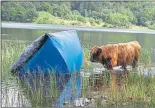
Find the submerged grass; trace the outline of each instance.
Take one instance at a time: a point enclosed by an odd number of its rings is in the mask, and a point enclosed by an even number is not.
[[[151,63],[151,53],[148,49],[144,48],[142,48],[142,53],[141,54],[140,61],[143,65],[145,67],[149,67]]]
[[[18,80],[21,88],[25,90],[23,90],[25,97],[26,95],[28,100],[29,99],[31,103],[31,106],[34,107],[51,107],[58,97],[60,93],[58,92],[61,92],[57,89],[56,80],[56,76],[53,74],[51,74],[48,78],[50,79],[45,78],[46,76],[41,75],[36,77],[32,79],[32,84],[31,82],[27,82],[19,79],[16,80]]]
[[[102,74],[100,74],[100,76],[93,75],[88,78],[85,78],[85,82],[87,82],[84,86],[85,90],[84,95],[86,97],[90,97],[90,96],[95,99],[95,103],[97,107],[140,107],[146,107],[144,108],[151,107],[155,107],[155,78],[151,76],[153,75],[145,76],[142,74],[138,74],[137,70],[132,70],[134,71],[130,71],[128,74],[120,75],[121,76],[109,73],[111,72],[106,72]],[[107,97],[106,99],[102,97]]]
[[[83,68],[86,69],[90,68],[91,66],[90,59],[89,61],[90,57],[90,51],[87,47],[83,46],[84,58]]]
[[[2,48],[1,52],[2,58],[2,71],[1,75],[2,87],[2,106],[5,107],[10,107],[14,105],[20,106],[22,103],[23,105],[25,101],[23,100],[20,101],[22,102],[19,102],[15,105],[15,104],[17,101],[17,99],[23,99],[26,97],[22,96],[19,92],[17,92],[19,89],[18,81],[16,81],[16,77],[12,76],[10,70],[10,68],[13,62],[17,59],[21,52],[23,52],[28,43],[22,43],[18,41],[14,42],[8,42],[2,41]],[[9,98],[11,97],[12,99]],[[14,88],[15,87],[17,88]],[[10,101],[11,100],[13,101]]]
[[[109,93],[107,93],[107,95],[109,98],[108,102],[113,102],[112,104],[108,104],[108,106],[114,106],[118,107],[123,106],[142,107],[154,107],[155,105],[155,93],[153,92],[155,89],[155,78],[142,75],[143,74],[137,75],[139,74],[136,71],[130,72],[123,81],[124,81],[122,85],[118,90],[117,86],[117,82],[115,88]]]
[[[128,73],[130,74],[126,74],[122,76],[120,76],[114,75],[109,72],[105,72],[101,74],[94,74],[88,77],[82,77],[82,96],[83,98],[90,97],[95,99],[95,106],[98,107],[131,107],[155,107],[155,79],[153,76],[153,70],[149,69],[150,61],[151,63],[150,53],[146,50],[148,49],[144,49],[142,53],[141,60],[140,62],[146,67],[144,68],[148,68],[149,70],[149,75],[144,77],[143,73],[138,72],[137,70],[133,70]],[[15,43],[3,42],[2,40],[2,52],[1,50],[2,56],[2,91],[6,91],[3,95],[3,97],[5,97],[4,95],[6,95],[6,97],[1,100],[5,100],[2,106],[12,106],[6,104],[10,104],[9,100],[10,96],[7,93],[10,88],[10,86],[13,86],[21,90],[21,87],[24,92],[24,97],[21,95],[17,95],[18,97],[16,98],[26,98],[31,100],[31,106],[35,107],[46,106],[50,106],[50,105],[51,100],[56,100],[58,96],[60,91],[59,92],[56,88],[56,79],[55,75],[51,75],[50,78],[50,93],[49,97],[43,97],[43,87],[44,83],[48,83],[49,82],[44,82],[44,76],[40,76],[42,80],[38,80],[34,79],[34,83],[39,82],[39,88],[38,90],[36,86],[37,92],[32,91],[32,89],[28,87],[16,77],[12,75],[11,76],[10,68],[12,64],[19,56],[24,50],[27,47],[28,43],[14,42]],[[83,64],[84,73],[90,73],[92,72],[88,69],[92,66],[89,60],[89,54],[90,50],[85,47],[83,47],[84,53],[84,66]],[[72,82],[72,91],[75,91],[75,86],[73,85],[77,82]],[[103,96],[107,96],[107,99],[103,99]],[[21,101],[25,103],[24,99]]]

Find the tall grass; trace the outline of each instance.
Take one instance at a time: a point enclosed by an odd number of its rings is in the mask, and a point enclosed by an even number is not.
[[[2,58],[2,71],[1,75],[2,75],[1,79],[2,83],[2,102],[6,102],[1,104],[3,105],[1,106],[10,107],[14,105],[16,106],[16,104],[14,104],[18,101],[15,99],[21,99],[21,102],[19,101],[17,106],[21,106],[21,104],[24,104],[25,100],[23,95],[19,92],[17,91],[21,91],[19,89],[18,82],[16,81],[16,77],[12,76],[10,72],[10,68],[13,62],[17,59],[21,52],[23,52],[27,44],[28,43],[21,43],[18,41],[12,42],[14,43],[2,41],[2,48],[1,52]],[[26,102],[25,104],[27,104]],[[11,85],[13,86],[10,86]],[[17,88],[14,88],[15,87]],[[10,99],[11,98],[13,99]]]
[[[151,53],[148,49],[144,48],[142,48],[142,53],[141,54],[140,61],[144,67],[149,67],[151,63]]]
[[[13,42],[11,43],[3,41],[2,44],[2,85],[3,97],[7,97],[1,99],[5,101],[6,102],[2,104],[4,105],[2,106],[11,107],[14,105],[15,98],[13,98],[11,98],[11,102],[9,102],[10,98],[10,97],[7,93],[9,92],[12,87],[15,92],[15,89],[17,89],[17,91],[21,91],[22,93],[16,97],[16,98],[20,99],[24,102],[25,101],[24,98],[26,97],[29,100],[32,107],[48,107],[54,105],[51,103],[56,103],[58,97],[64,88],[65,88],[66,84],[61,78],[65,78],[60,76],[62,75],[58,75],[58,77],[54,74],[52,74],[48,76],[43,75],[35,76],[31,75],[28,71],[22,78],[24,79],[19,78],[17,75],[13,74],[11,74],[10,69],[11,65],[17,60],[20,55],[25,49],[29,43],[22,43],[18,41]],[[73,81],[71,85],[72,92],[75,92],[75,81]],[[62,85],[59,90],[56,80],[62,80],[60,82]],[[77,77],[75,76],[77,75],[72,74],[72,77],[75,77],[74,79]],[[23,94],[23,92],[25,97],[23,97],[22,99]],[[11,94],[12,96],[13,97],[14,94]],[[22,103],[22,104],[26,104],[27,103]],[[17,105],[18,107],[20,106],[18,105]]]
[[[104,72],[101,74],[92,74],[88,77],[82,77],[82,96],[83,98],[90,97],[95,99],[95,106],[98,107],[112,107],[110,106],[117,107],[155,107],[155,79],[153,76],[153,70],[149,69],[150,64],[151,60],[149,51],[145,49],[143,51],[142,49],[142,54],[140,62],[141,63],[148,68],[150,73],[148,76],[144,76],[142,72],[141,73],[136,70],[130,71],[129,74],[122,75],[118,76],[113,74],[109,72]],[[51,106],[51,101],[56,100],[59,95],[60,91],[56,89],[56,76],[51,74],[50,78],[50,82],[44,82],[44,76],[40,76],[39,80],[34,78],[33,83],[39,82],[39,88],[38,85],[34,85],[36,90],[36,92],[35,92],[25,84],[17,77],[10,74],[10,67],[12,64],[19,56],[24,50],[27,47],[28,43],[23,43],[17,42],[11,43],[3,42],[2,40],[2,52],[1,50],[2,56],[2,91],[4,92],[3,97],[7,97],[2,99],[7,104],[2,106],[11,106],[11,103],[9,101],[10,96],[11,95],[7,94],[13,85],[18,90],[25,94],[18,93],[17,98],[22,99],[21,104],[27,104],[24,98],[26,98],[30,100],[31,106],[36,107],[43,107],[47,106],[47,107]],[[89,61],[89,49],[85,47],[83,47],[85,63],[83,64],[84,73],[92,73],[91,67],[92,67],[91,63]],[[44,91],[43,87],[44,83],[49,83],[50,87],[49,96],[45,97],[44,96],[43,91]],[[71,85],[72,90],[71,91],[75,92],[75,83],[77,83],[73,81]],[[107,98],[103,103],[103,96],[107,96]],[[14,101],[14,98],[12,98],[12,101]]]
[[[121,88],[114,90],[107,94],[107,95],[109,98],[108,102],[113,102],[114,107],[115,106],[117,107],[124,106],[141,107],[154,107],[155,105],[155,93],[153,92],[155,89],[155,78],[145,76],[141,74],[139,76],[137,72],[133,71],[134,72],[130,72],[128,76],[123,80],[124,82],[124,83],[121,87]],[[107,104],[110,106],[112,105],[112,104]]]
[[[25,97],[26,95],[28,100],[29,99],[31,103],[31,106],[34,107],[51,107],[58,97],[60,93],[57,87],[56,80],[56,75],[52,74],[51,75],[47,77],[49,78],[48,80],[46,76],[42,75],[36,76],[29,80],[32,80],[32,84],[31,82],[26,82],[26,81],[25,79],[23,83],[23,80],[17,79],[18,80],[21,88],[25,90],[23,90]]]

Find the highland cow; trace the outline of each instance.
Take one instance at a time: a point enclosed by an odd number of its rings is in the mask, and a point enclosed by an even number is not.
[[[100,46],[95,46],[91,48],[90,57],[90,61],[93,62],[98,62],[103,64],[107,69],[112,70],[114,66],[122,66],[123,69],[126,70],[126,66],[128,65],[132,65],[133,68],[137,67],[138,60],[140,56],[141,52],[141,48],[140,44],[136,41],[131,41],[133,42],[123,43],[113,44],[109,44],[104,46],[98,47]]]

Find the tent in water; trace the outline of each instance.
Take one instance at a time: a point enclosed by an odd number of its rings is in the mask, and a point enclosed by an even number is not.
[[[29,45],[26,49],[21,55],[17,61],[13,64],[11,68],[11,72],[18,72],[23,73],[27,72],[34,73],[43,73],[46,75],[47,75],[53,72],[56,73],[70,73],[79,72],[81,68],[83,61],[83,53],[81,45],[76,31],[75,30],[71,30],[69,31],[65,31],[54,33],[45,33],[45,35],[40,37],[34,41],[33,41],[31,45]],[[50,71],[53,70],[55,71]]]

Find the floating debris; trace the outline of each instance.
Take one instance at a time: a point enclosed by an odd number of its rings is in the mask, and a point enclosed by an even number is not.
[[[88,106],[90,104],[95,104],[95,100],[92,98],[79,98],[74,101],[74,106],[81,107]]]
[[[84,105],[84,100],[81,98],[79,98],[74,101],[74,105],[78,107],[83,107]]]
[[[74,106],[79,107],[96,107],[96,101],[99,100],[101,101],[102,105],[105,105],[106,100],[107,102],[108,97],[106,96],[100,96],[98,95],[97,97],[89,98],[79,98],[74,101]]]

